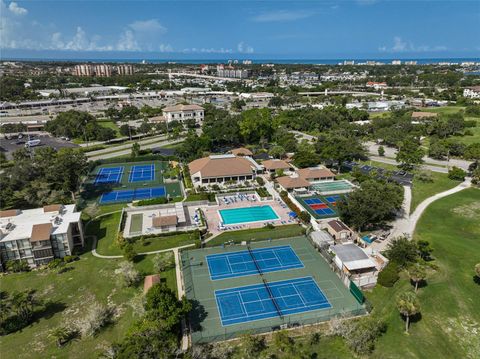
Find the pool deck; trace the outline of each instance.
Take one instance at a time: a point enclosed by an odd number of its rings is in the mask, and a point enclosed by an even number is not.
[[[244,200],[229,204],[222,203],[216,206],[206,208],[204,211],[209,230],[214,235],[232,230],[256,228],[264,227],[266,223],[272,223],[276,226],[297,223],[289,217],[290,210],[287,206],[277,201],[257,201],[253,202]],[[221,219],[219,214],[219,210],[252,207],[269,205],[275,211],[279,218],[275,220],[270,220],[255,222],[241,223],[225,226],[226,230],[220,230],[220,223]]]

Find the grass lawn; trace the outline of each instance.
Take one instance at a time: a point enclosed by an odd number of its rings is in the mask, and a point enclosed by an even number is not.
[[[143,281],[136,288],[126,288],[117,280],[117,276],[114,272],[121,260],[101,259],[93,257],[90,252],[81,256],[79,261],[69,264],[73,269],[64,273],[60,274],[46,270],[23,273],[9,274],[1,277],[0,282],[2,291],[12,291],[30,289],[35,289],[41,298],[52,303],[51,308],[45,315],[39,317],[34,323],[20,331],[0,338],[1,355],[2,359],[35,358],[95,358],[107,348],[112,342],[121,340],[133,322],[140,317],[133,312],[133,304],[139,301],[143,288]],[[53,340],[48,336],[50,331],[60,326],[82,318],[94,301],[113,304],[117,309],[117,315],[113,324],[107,327],[94,337],[82,339],[76,339],[62,348],[57,348]],[[150,258],[139,258],[137,268],[145,274],[151,274],[153,270]],[[175,271],[171,269],[161,275],[166,278],[166,283],[171,289],[176,291]]]
[[[174,235],[160,237],[149,238],[145,238],[145,245],[138,241],[134,244],[134,248],[137,253],[141,253],[172,248],[192,244],[200,244],[198,232],[192,232],[190,233],[182,233]]]
[[[421,202],[427,198],[432,196],[437,193],[445,191],[456,186],[461,182],[453,180],[448,178],[447,174],[436,172],[429,171],[434,182],[424,182],[420,181],[414,177],[413,183],[412,194],[412,200],[410,208],[410,213],[412,213],[415,209]]]
[[[455,136],[451,138],[455,140],[456,140],[466,145],[470,145],[471,144],[480,142],[480,118],[476,117],[465,117],[465,120],[475,120],[476,122],[476,127],[467,128],[466,130],[470,130],[473,134],[473,136]]]
[[[292,224],[294,225],[288,225],[278,226],[273,229],[270,229],[266,227],[236,231],[230,231],[223,233],[206,243],[206,247],[217,246],[227,242],[232,241],[235,243],[239,243],[243,241],[249,241],[253,239],[258,240],[286,238],[298,236],[302,235],[304,230],[300,225]]]
[[[477,337],[480,330],[480,303],[479,299],[480,285],[473,282],[474,266],[480,257],[472,254],[480,252],[480,227],[477,222],[480,217],[480,189],[468,189],[438,201],[429,206],[419,222],[414,235],[416,239],[428,240],[434,249],[433,255],[439,270],[428,275],[427,286],[419,289],[418,295],[421,306],[421,319],[411,324],[410,335],[403,334],[404,324],[395,306],[395,297],[401,292],[412,287],[405,275],[391,289],[378,286],[367,296],[374,306],[373,314],[383,318],[388,324],[388,331],[377,343],[375,351],[369,358],[480,358],[480,342]]]
[[[113,121],[98,121],[98,124],[103,127],[105,128],[109,128],[115,131],[116,138],[118,138],[122,137],[120,133],[119,128]]]

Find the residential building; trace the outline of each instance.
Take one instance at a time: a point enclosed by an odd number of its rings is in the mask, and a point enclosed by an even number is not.
[[[242,147],[238,148],[236,148],[229,151],[230,153],[235,155],[236,156],[253,156],[253,153],[249,149]]]
[[[73,74],[76,76],[83,77],[89,77],[94,76],[94,69],[92,65],[88,64],[77,64],[79,65],[75,65]]]
[[[100,77],[111,77],[112,75],[112,66],[107,64],[96,64],[94,67],[95,76]]]
[[[120,64],[122,65],[117,65],[117,71],[118,75],[124,76],[133,75],[134,73],[134,69],[133,65],[127,64]]]
[[[299,177],[300,177],[310,182],[329,181],[333,181],[335,178],[335,174],[328,169],[322,166],[318,166],[320,167],[315,167],[300,169],[297,172]]]
[[[265,168],[265,172],[271,174],[277,173],[275,172],[277,171],[293,171],[294,169],[292,165],[282,160],[278,159],[270,159],[272,160],[267,160],[262,162],[262,166]]]
[[[280,177],[276,178],[276,180],[281,189],[289,192],[293,190],[303,189],[307,189],[310,185],[310,183],[306,180],[297,176],[298,177],[285,176]]]
[[[402,63],[402,61],[400,60],[392,60],[391,64],[394,65],[401,65]]]
[[[467,98],[477,99],[480,98],[480,86],[476,86],[472,87],[468,87],[464,89],[463,96]]]
[[[47,263],[55,258],[62,258],[73,253],[74,247],[84,247],[84,238],[80,212],[75,212],[75,204],[69,205],[49,205],[42,208],[23,210],[12,210],[0,211],[0,255],[2,263],[12,260],[25,260],[29,266],[34,267]]]
[[[217,76],[219,77],[234,78],[244,79],[250,77],[250,71],[245,69],[236,69],[233,67],[226,67],[223,65],[218,65],[217,68]]]
[[[373,88],[377,90],[379,89],[383,89],[387,88],[387,83],[385,82],[376,82],[370,81],[366,83],[366,87],[370,87]]]
[[[232,154],[227,154],[225,155],[213,155],[195,160],[189,163],[188,165],[192,181],[195,186],[214,184],[221,184],[227,182],[234,182],[239,183],[252,180],[256,178],[256,175],[262,172],[263,168],[250,157],[246,156],[239,157]]]
[[[274,95],[273,93],[263,92],[257,92],[255,93],[240,93],[239,98],[242,99],[254,101],[268,101],[275,96]]]
[[[167,216],[162,216],[154,217],[152,221],[152,227],[159,229],[162,232],[172,232],[176,231],[178,221],[177,216],[178,215],[165,215]]]
[[[204,118],[204,111],[203,107],[194,104],[188,105],[179,104],[174,106],[166,107],[163,110],[163,115],[166,122],[169,123],[173,121],[177,121],[184,122],[193,118],[197,124],[202,123]]]

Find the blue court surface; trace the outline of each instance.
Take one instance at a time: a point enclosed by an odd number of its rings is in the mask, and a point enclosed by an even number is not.
[[[250,253],[248,250],[244,251],[216,254],[206,256],[211,280],[216,280],[228,278],[237,277],[255,274],[259,274],[258,268],[263,273],[290,269],[303,268],[304,266],[294,251],[291,246],[278,246],[269,248],[253,249]]]
[[[235,288],[224,289],[215,291],[215,296],[221,319],[222,326],[226,326],[230,325],[275,317],[282,316],[328,308],[332,307],[328,300],[312,277],[305,277],[281,281],[258,284]]]
[[[330,203],[335,203],[339,201],[342,197],[339,195],[331,195],[333,196],[328,196],[324,198]]]
[[[161,187],[149,188],[144,188],[128,190],[118,190],[105,193],[101,196],[100,201],[101,204],[107,203],[124,202],[130,202],[134,200],[140,200],[161,197],[165,196],[166,192],[165,187]]]
[[[95,184],[106,183],[117,183],[121,181],[121,178],[123,174],[124,168],[125,167],[112,167],[110,168],[101,168],[99,172],[97,174],[95,180]]]
[[[129,182],[134,182],[151,181],[155,179],[155,166],[154,164],[150,164],[148,165],[136,165],[132,166],[131,171],[129,177]]]
[[[243,223],[247,223],[263,221],[278,220],[279,217],[270,205],[262,205],[264,206],[242,207],[243,208],[226,209],[218,210],[223,224],[227,225]]]

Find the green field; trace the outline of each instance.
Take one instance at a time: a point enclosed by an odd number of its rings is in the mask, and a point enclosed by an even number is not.
[[[480,227],[477,222],[480,217],[480,189],[468,189],[435,202],[426,211],[418,223],[414,238],[427,240],[433,245],[435,262],[439,269],[428,276],[426,287],[420,288],[418,294],[421,305],[421,319],[411,324],[410,335],[404,335],[404,324],[395,307],[395,297],[402,290],[413,288],[404,274],[392,289],[378,286],[367,296],[374,306],[374,315],[384,318],[388,324],[387,334],[381,337],[371,358],[480,358],[480,342],[477,337],[480,330],[480,285],[473,282],[474,265],[480,261]]]
[[[111,121],[98,121],[98,124],[103,127],[105,128],[109,128],[115,131],[116,137],[117,138],[122,137],[120,133],[119,128],[115,122]]]
[[[143,281],[135,288],[124,288],[114,272],[121,260],[99,259],[88,253],[80,256],[80,260],[68,265],[74,269],[61,274],[46,270],[6,275],[0,279],[1,289],[9,292],[18,290],[35,289],[41,299],[51,303],[49,311],[32,324],[21,331],[0,337],[1,359],[38,358],[96,358],[111,344],[115,341],[120,341],[134,321],[139,319],[139,315],[134,313],[133,304],[139,301],[143,288]],[[94,301],[113,304],[117,309],[117,314],[113,323],[93,337],[82,339],[76,339],[62,348],[58,348],[49,334],[51,330],[82,318]],[[152,256],[139,259],[136,265],[137,269],[146,274],[153,274]],[[161,274],[172,290],[176,291],[175,269],[171,269]]]

